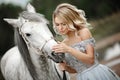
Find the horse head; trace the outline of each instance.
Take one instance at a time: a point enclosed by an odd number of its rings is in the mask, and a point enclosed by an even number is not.
[[[4,20],[10,24],[16,29],[18,29],[20,35],[21,35],[28,47],[32,48],[37,49],[38,52],[35,53],[42,55],[44,55],[41,53],[44,52],[42,53],[46,53],[48,54],[43,54],[45,55],[57,62],[58,62],[62,61],[60,59],[62,58],[58,59],[60,57],[56,55],[62,55],[60,54],[54,54],[56,53],[52,52],[52,49],[51,49],[53,45],[57,44],[57,43],[54,38],[48,27],[49,21],[44,17],[45,16],[39,13],[36,13],[35,8],[30,4],[28,4],[27,7],[27,11],[23,11],[18,18],[19,19],[10,19],[4,18]]]
[[[55,72],[55,69],[53,69],[53,64],[52,66],[51,60],[47,59],[49,58],[56,62],[62,62],[63,58],[63,54],[56,54],[51,50],[52,46],[57,44],[57,43],[54,38],[48,27],[49,21],[44,17],[45,16],[39,13],[36,13],[35,9],[32,5],[28,4],[27,6],[27,10],[22,12],[17,19],[12,19],[4,18],[4,20],[13,26],[15,30],[14,35],[15,33],[15,38],[16,44],[18,47],[18,49],[27,67],[29,72],[32,77],[33,80],[38,80],[42,79],[47,80],[51,75],[52,77],[51,79],[56,79],[59,80],[58,76],[55,78],[53,78],[53,75],[54,75],[55,77],[56,73],[49,73],[50,72]],[[5,64],[6,60],[6,58],[4,57],[1,64]],[[18,77],[17,77],[15,78],[16,73],[15,75],[13,72],[13,74],[9,74],[9,75],[13,75],[14,74],[14,76],[15,79],[17,80]],[[7,54],[6,52],[6,56],[9,55],[9,51],[10,52],[9,50]],[[6,66],[2,65],[2,68],[5,69],[4,67]],[[19,67],[16,67],[16,71],[17,69]],[[26,80],[31,80],[30,78]],[[3,73],[6,71],[2,71]],[[3,75],[7,76],[6,74]],[[47,77],[48,75],[49,74],[49,76],[49,77]],[[10,76],[8,76],[9,79]],[[11,55],[13,55],[12,53]],[[10,55],[9,57],[11,57]],[[14,65],[16,65],[15,63]],[[51,68],[50,66],[51,64]],[[11,78],[10,80],[12,80]],[[20,80],[22,80],[21,78]],[[49,68],[51,69],[48,69]],[[26,72],[27,74],[27,71]],[[43,76],[45,77],[42,77]]]

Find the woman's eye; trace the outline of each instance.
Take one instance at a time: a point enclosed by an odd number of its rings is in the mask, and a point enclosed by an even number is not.
[[[66,26],[66,24],[64,23],[61,25]]]
[[[56,26],[59,26],[59,24],[56,24]]]

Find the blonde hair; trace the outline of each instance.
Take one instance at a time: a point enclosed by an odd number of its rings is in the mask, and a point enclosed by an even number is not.
[[[55,24],[54,20],[56,16],[61,18],[66,22],[70,29],[71,30],[77,30],[77,31],[84,27],[86,27],[90,24],[88,23],[87,22],[87,21],[85,17],[85,12],[83,10],[77,9],[77,7],[67,3],[63,3],[58,5],[53,13],[53,25],[55,29]]]

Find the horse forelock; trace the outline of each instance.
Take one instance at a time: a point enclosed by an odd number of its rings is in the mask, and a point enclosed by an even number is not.
[[[33,80],[38,80],[38,76],[36,71],[35,68],[34,64],[32,63],[31,56],[30,56],[28,48],[25,42],[22,37],[19,33],[19,32],[18,28],[15,28],[15,31],[14,36],[16,45],[17,45],[21,55],[28,69],[28,72],[29,70],[31,77],[32,75]]]
[[[26,19],[30,21],[37,22],[46,22],[44,23],[48,24],[48,20],[44,17],[45,16],[39,13],[33,13],[25,11],[24,10],[21,14],[20,12],[20,17],[24,17],[22,18]]]

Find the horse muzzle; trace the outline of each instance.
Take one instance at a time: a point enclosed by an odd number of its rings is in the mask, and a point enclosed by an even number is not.
[[[64,59],[64,53],[55,53],[54,50],[51,54],[51,55],[48,56],[48,58],[53,60],[54,62],[58,63],[62,63]]]

